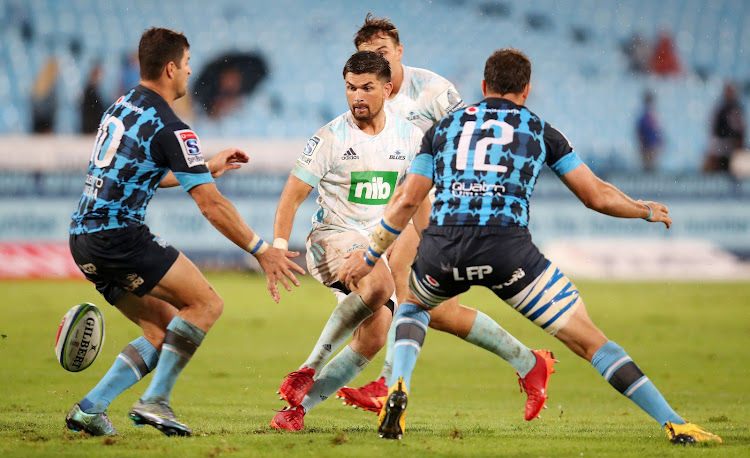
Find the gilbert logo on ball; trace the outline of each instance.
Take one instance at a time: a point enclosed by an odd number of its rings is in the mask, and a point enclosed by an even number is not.
[[[82,371],[91,365],[99,353],[104,340],[104,320],[100,310],[92,303],[83,303],[75,306],[68,311],[62,319],[58,328],[55,344],[55,350],[57,359],[63,368],[72,372]]]

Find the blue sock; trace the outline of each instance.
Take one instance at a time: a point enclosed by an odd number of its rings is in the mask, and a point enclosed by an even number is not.
[[[169,323],[163,344],[159,362],[154,373],[151,383],[140,399],[146,403],[168,402],[174,385],[179,375],[205,337],[205,333],[195,325],[177,316]]]
[[[385,378],[386,383],[390,380],[392,372],[393,362],[393,351],[395,343],[396,336],[396,332],[395,317],[387,335],[386,346],[386,350],[384,362],[379,378]]]
[[[497,323],[484,313],[478,311],[471,329],[465,339],[466,341],[489,351],[499,356],[506,361],[517,371],[518,375],[522,378],[526,376],[536,364],[536,358],[531,350],[506,331]]]
[[[143,337],[139,337],[123,349],[109,370],[96,386],[78,404],[85,413],[104,413],[113,399],[147,375],[156,365],[160,355],[150,342]]]
[[[354,351],[348,344],[347,346],[325,365],[312,386],[301,402],[302,406],[306,412],[325,400],[344,386],[362,372],[369,362],[365,357]]]
[[[591,363],[608,382],[616,389],[631,400],[663,426],[668,422],[676,424],[684,424],[685,422],[669,405],[655,386],[642,372],[622,348],[612,341],[608,341],[605,345],[600,348],[593,356]]]
[[[411,303],[405,302],[399,306],[398,312],[394,318],[394,326],[396,326],[396,337],[394,349],[393,371],[389,383],[389,387],[397,382],[399,377],[403,377],[407,390],[410,391],[410,379],[424,341],[430,319],[430,315],[423,308]]]

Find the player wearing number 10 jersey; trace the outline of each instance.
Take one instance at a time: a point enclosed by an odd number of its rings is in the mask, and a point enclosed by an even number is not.
[[[143,33],[139,46],[141,83],[108,109],[101,122],[89,166],[83,193],[71,223],[69,244],[75,262],[106,300],[143,329],[143,335],[125,347],[101,381],[65,417],[68,428],[94,435],[117,435],[105,412],[113,399],[155,369],[151,384],[130,412],[130,418],[138,424],[150,424],[167,435],[190,435],[192,430],[177,420],[169,405],[171,392],[178,376],[222,312],[223,301],[193,263],[177,250],[151,233],[144,220],[147,205],[159,185],[181,185],[197,203],[205,217],[230,240],[255,255],[268,277],[268,286],[273,298],[278,301],[276,280],[286,275],[298,286],[291,270],[304,271],[287,258],[295,254],[269,247],[245,224],[232,204],[218,192],[203,158],[199,139],[172,111],[169,104],[186,94],[190,67],[189,43],[184,35],[167,29],[153,28]],[[217,175],[248,160],[245,153],[233,148],[217,154]]]

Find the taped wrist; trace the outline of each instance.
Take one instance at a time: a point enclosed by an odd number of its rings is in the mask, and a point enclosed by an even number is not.
[[[259,255],[263,254],[269,246],[267,243],[256,234],[255,234],[249,245],[244,249],[251,254],[257,257]]]
[[[288,250],[288,242],[285,238],[275,238],[272,245],[273,247],[281,249]]]
[[[380,223],[371,234],[369,247],[364,256],[365,261],[368,265],[373,266],[381,256],[399,236],[403,229],[404,228],[397,228],[389,222],[383,218]]]

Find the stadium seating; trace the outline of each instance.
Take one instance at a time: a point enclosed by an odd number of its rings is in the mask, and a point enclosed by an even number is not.
[[[99,59],[104,65],[103,97],[108,101],[117,96],[123,56],[132,52],[142,31],[153,24],[184,31],[190,39],[194,75],[218,54],[230,50],[257,51],[266,57],[271,75],[244,101],[244,107],[231,117],[213,121],[199,113],[192,125],[204,136],[307,137],[329,119],[345,110],[340,69],[353,48],[352,35],[368,11],[390,18],[400,29],[407,64],[428,68],[454,81],[468,102],[478,100],[483,62],[492,50],[510,45],[526,51],[534,65],[532,109],[565,132],[581,155],[599,169],[638,169],[639,162],[633,129],[644,89],[653,89],[667,139],[661,169],[678,173],[697,171],[707,142],[708,121],[725,77],[750,82],[750,60],[743,53],[750,40],[750,3],[742,0],[637,0],[615,4],[593,0],[523,2],[476,0],[435,0],[431,2],[343,2],[328,0],[312,4],[296,0],[277,0],[268,3],[215,0],[210,2],[133,0],[125,2],[34,0],[5,0],[0,3],[0,56],[5,64],[0,68],[0,134],[31,131],[29,95],[36,74],[49,55],[57,56],[61,64],[56,133],[75,134],[79,121],[77,103],[92,64]],[[663,26],[671,28],[685,75],[668,79],[631,74],[621,47],[636,32],[652,40]]]

